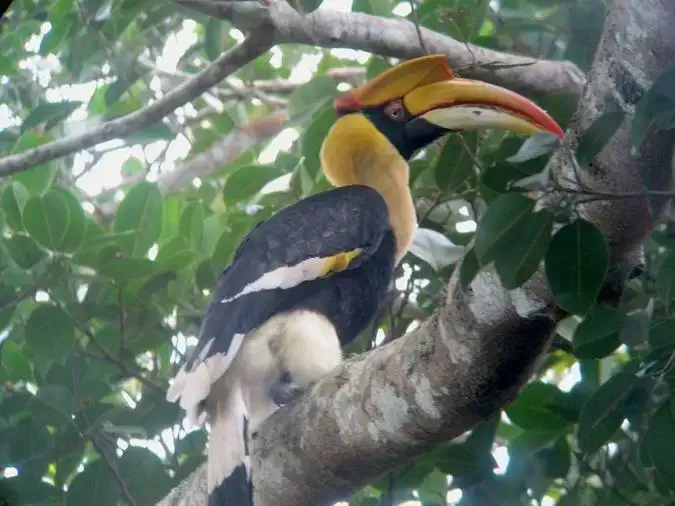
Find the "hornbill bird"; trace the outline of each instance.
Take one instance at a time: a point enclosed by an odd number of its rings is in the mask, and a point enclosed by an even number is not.
[[[250,506],[253,501],[248,443],[257,426],[278,408],[274,394],[286,384],[302,390],[337,366],[342,360],[341,349],[370,324],[391,283],[394,268],[408,249],[417,225],[413,200],[408,187],[408,159],[419,149],[450,132],[486,127],[507,129],[522,134],[549,132],[564,136],[558,124],[533,102],[513,92],[491,84],[454,77],[443,55],[432,55],[403,62],[337,98],[333,104],[338,117],[323,143],[320,158],[325,176],[335,188],[303,199],[258,224],[243,240],[230,264],[222,272],[200,329],[198,343],[190,359],[177,374],[166,396],[171,401],[179,401],[193,423],[209,422],[208,479],[209,505]]]

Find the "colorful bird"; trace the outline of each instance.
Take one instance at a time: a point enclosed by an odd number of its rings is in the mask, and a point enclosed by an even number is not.
[[[550,116],[531,101],[509,90],[479,81],[455,78],[442,54],[405,61],[339,97],[333,104],[338,118],[325,139],[321,151],[322,171],[335,188],[300,200],[257,225],[242,242],[233,259],[220,276],[202,324],[196,349],[174,380],[166,396],[171,401],[179,401],[193,423],[209,422],[208,478],[209,504],[216,506],[252,506],[253,500],[248,443],[257,426],[278,408],[273,393],[283,387],[283,378],[290,378],[288,385],[303,389],[338,366],[342,359],[341,348],[357,337],[373,319],[392,281],[393,271],[411,243],[417,225],[414,204],[408,185],[409,168],[407,161],[416,151],[450,132],[481,128],[500,128],[523,134],[549,132],[563,138],[564,132]]]

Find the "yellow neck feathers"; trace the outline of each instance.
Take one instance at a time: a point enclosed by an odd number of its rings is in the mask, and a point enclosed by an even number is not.
[[[364,115],[352,114],[340,118],[331,129],[321,149],[321,161],[323,170],[330,183],[336,186],[343,186],[351,184],[360,184],[372,187],[382,195],[388,206],[391,225],[396,238],[397,248],[397,262],[403,257],[411,242],[416,226],[416,216],[411,194],[408,188],[409,169],[407,163],[385,136],[380,133]]]

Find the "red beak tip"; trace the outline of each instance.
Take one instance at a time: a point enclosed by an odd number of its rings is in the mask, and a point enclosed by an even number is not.
[[[355,95],[354,91],[349,91],[334,100],[333,106],[334,110],[338,113],[345,113],[357,111],[364,108]]]

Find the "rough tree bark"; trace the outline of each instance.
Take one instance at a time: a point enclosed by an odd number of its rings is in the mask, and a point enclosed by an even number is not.
[[[318,382],[306,395],[266,420],[252,446],[256,501],[261,506],[313,506],[333,504],[379,476],[430,450],[435,444],[454,438],[494,414],[512,400],[529,377],[534,363],[547,349],[557,320],[562,317],[540,271],[519,290],[506,290],[493,270],[488,269],[477,276],[467,291],[463,290],[454,274],[434,315],[415,331],[387,345],[350,360],[332,374]],[[614,0],[582,99],[563,146],[550,162],[556,176],[574,177],[568,153],[592,121],[608,110],[620,108],[629,113],[668,61],[675,59],[675,12],[669,0]],[[590,167],[582,171],[581,182],[589,190],[628,192],[672,189],[671,170],[675,133],[650,129],[639,152],[632,149],[627,121]],[[593,202],[583,207],[583,214],[607,235],[614,266],[624,274],[641,262],[643,242],[667,202],[666,198],[644,198]],[[161,506],[203,504],[206,477],[202,467],[161,502]]]

